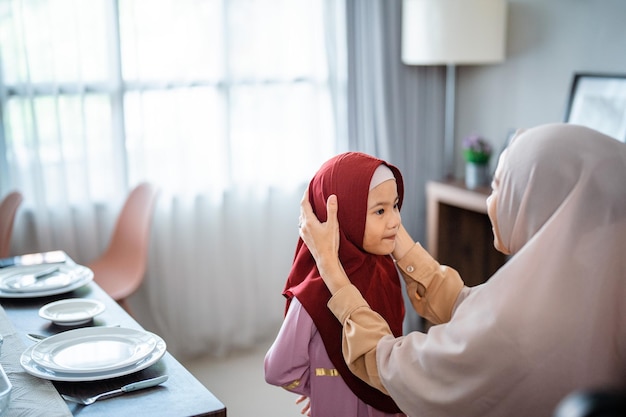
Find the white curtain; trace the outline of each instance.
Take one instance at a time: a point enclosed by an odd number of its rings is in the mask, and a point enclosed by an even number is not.
[[[428,180],[441,179],[443,151],[444,101],[444,67],[426,67],[406,66],[400,59],[402,0],[346,0],[348,52],[348,93],[349,147],[381,157],[397,165],[403,174],[405,185],[405,197],[402,209],[403,223],[414,239],[425,243],[425,185]],[[421,329],[422,322],[409,306],[405,323],[405,330]]]
[[[0,3],[1,165],[0,192],[19,189],[26,195],[14,229],[13,254],[62,249],[80,263],[86,263],[100,255],[108,242],[116,216],[129,190],[140,181],[148,180],[161,188],[153,223],[148,271],[143,288],[130,302],[140,322],[166,339],[169,350],[179,355],[221,354],[233,348],[248,346],[274,332],[282,319],[284,302],[280,294],[290,266],[297,237],[299,202],[306,183],[324,160],[345,148],[345,53],[342,2],[325,0],[6,0]]]
[[[414,238],[424,241],[424,183],[441,177],[442,159],[444,67],[409,67],[400,62],[401,0],[344,0],[324,0],[5,0],[0,3],[0,157],[0,194],[19,188],[27,197],[17,217],[13,243],[14,254],[62,248],[79,262],[87,263],[103,251],[122,203],[131,187],[145,179],[162,188],[154,219],[146,282],[131,304],[140,322],[165,338],[171,351],[179,355],[220,354],[273,335],[282,319],[284,301],[280,295],[293,255],[300,198],[306,183],[322,162],[333,154],[347,149],[364,151],[389,160],[401,168],[407,186],[402,220]]]
[[[403,64],[400,57],[402,0],[346,0],[347,32],[349,59],[348,69],[349,147],[381,157],[394,163],[401,169],[405,182],[405,200],[402,211],[404,225],[416,240],[423,240],[425,233],[425,196],[423,191],[427,180],[441,179],[443,153],[444,79],[444,66],[418,67]]]

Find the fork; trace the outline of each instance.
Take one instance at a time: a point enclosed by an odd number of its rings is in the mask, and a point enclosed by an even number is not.
[[[168,379],[168,374],[154,378],[148,379],[125,385],[118,389],[98,394],[94,396],[85,398],[80,398],[64,394],[60,395],[67,401],[73,402],[85,405],[89,405],[100,399],[110,398],[118,395],[159,385],[163,383]]]

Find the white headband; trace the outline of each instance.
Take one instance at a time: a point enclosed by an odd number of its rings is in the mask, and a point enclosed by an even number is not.
[[[382,183],[386,181],[391,179],[395,180],[395,176],[389,167],[384,164],[380,164],[377,168],[374,173],[371,180],[369,190],[371,190]]]

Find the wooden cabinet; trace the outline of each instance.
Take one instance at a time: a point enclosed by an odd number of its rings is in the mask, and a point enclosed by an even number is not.
[[[493,245],[493,233],[490,220],[487,215],[486,199],[492,190],[488,187],[483,187],[473,190],[467,189],[463,181],[455,180],[453,181],[436,181],[428,182],[426,186],[427,202],[427,249],[439,263],[453,267],[459,272],[466,285],[473,286],[484,282],[501,266],[506,262],[506,256],[495,249]]]

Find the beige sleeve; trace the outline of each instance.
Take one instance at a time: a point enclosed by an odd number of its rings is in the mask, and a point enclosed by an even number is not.
[[[376,351],[378,343],[383,337],[393,336],[388,324],[379,314],[372,310],[357,288],[348,284],[335,293],[328,302],[328,307],[343,326],[343,334],[342,349],[344,358],[349,368],[357,377],[386,394],[388,393],[380,381],[376,359]],[[417,242],[414,247],[401,259],[397,263],[405,280],[411,302],[418,313],[433,323],[442,323],[449,320],[457,299],[465,285],[456,270],[439,264]]]
[[[435,324],[449,322],[458,297],[464,287],[464,284],[457,271],[452,268],[440,264],[417,242],[407,254],[396,262],[405,281],[409,298],[414,308],[418,314]]]
[[[338,290],[329,301],[327,305],[343,326],[343,336],[342,349],[344,358],[350,370],[358,377],[370,385],[388,395],[380,380],[376,360],[376,346],[381,338],[392,333],[387,323],[379,314],[372,310],[357,288],[351,284]]]

